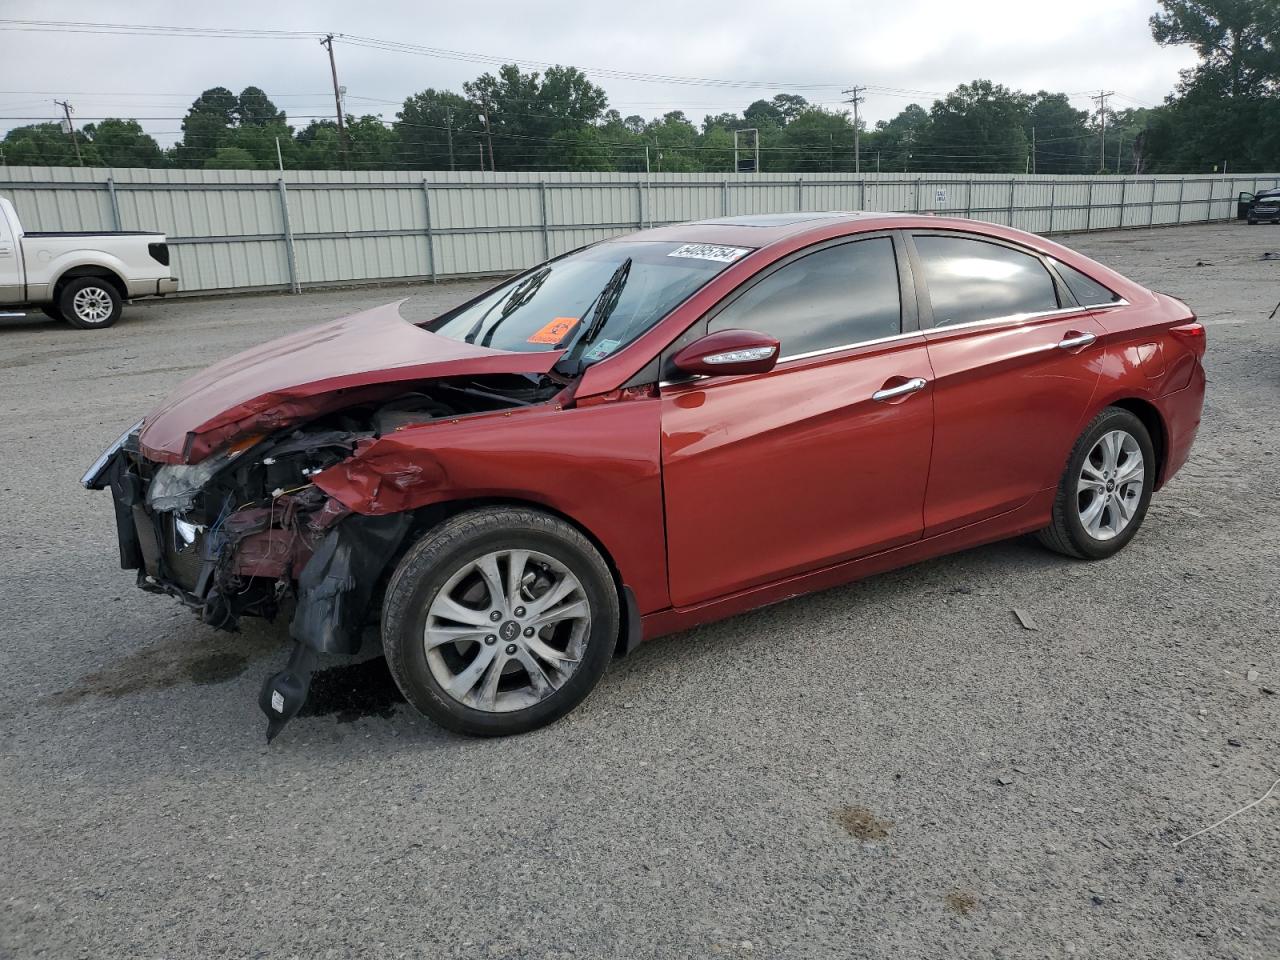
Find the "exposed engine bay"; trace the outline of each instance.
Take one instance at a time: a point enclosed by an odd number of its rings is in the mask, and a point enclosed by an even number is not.
[[[213,628],[234,631],[244,615],[275,619],[287,602],[294,606],[290,632],[298,645],[288,669],[267,680],[261,703],[270,720],[269,739],[300,709],[306,697],[310,670],[317,653],[355,654],[359,649],[362,629],[377,607],[374,602],[412,526],[413,514],[358,515],[313,484],[315,476],[352,458],[383,436],[434,422],[547,402],[564,388],[564,382],[551,375],[496,374],[387,385],[386,395],[266,434],[249,434],[196,463],[156,463],[142,454],[135,427],[85,477],[85,486],[112,489],[123,568],[137,570],[141,589],[177,596]]]

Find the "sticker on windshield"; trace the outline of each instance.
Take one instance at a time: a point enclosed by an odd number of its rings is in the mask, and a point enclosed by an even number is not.
[[[559,345],[563,341],[579,322],[580,318],[572,317],[557,317],[546,324],[528,337],[527,342],[535,344]]]
[[[596,361],[602,359],[610,354],[617,349],[621,341],[616,339],[604,339],[592,345],[584,354],[583,359],[589,361]]]
[[[708,260],[725,263],[731,263],[749,253],[751,249],[719,245],[693,243],[682,245],[666,256]]]

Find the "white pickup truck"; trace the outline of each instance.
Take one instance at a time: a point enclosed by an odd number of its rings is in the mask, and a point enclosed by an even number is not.
[[[179,282],[172,276],[168,246],[164,233],[118,232],[92,233],[56,232],[24,233],[12,201],[0,197],[0,316],[22,316],[9,308],[35,306],[52,318],[63,320],[80,329],[100,329],[112,326],[120,315],[125,300],[175,293]]]

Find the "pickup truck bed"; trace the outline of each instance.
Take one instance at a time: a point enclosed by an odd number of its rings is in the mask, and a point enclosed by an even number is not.
[[[149,231],[90,231],[82,232],[60,231],[52,231],[34,232],[24,231],[23,236],[27,238],[74,238],[97,237],[142,236],[154,236],[155,232]]]
[[[10,200],[0,197],[0,311],[12,316],[5,308],[35,306],[52,318],[63,320],[81,329],[102,329],[115,324],[126,300],[175,293],[179,283],[172,275],[169,250],[164,233],[147,231],[99,231],[87,232],[25,231]]]

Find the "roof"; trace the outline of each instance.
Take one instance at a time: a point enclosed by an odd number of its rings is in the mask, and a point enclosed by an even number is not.
[[[860,211],[797,212],[748,215],[707,219],[653,228],[632,235],[627,239],[637,239],[731,244],[759,248],[789,237],[841,222],[851,223],[876,221],[901,217],[901,214]]]

